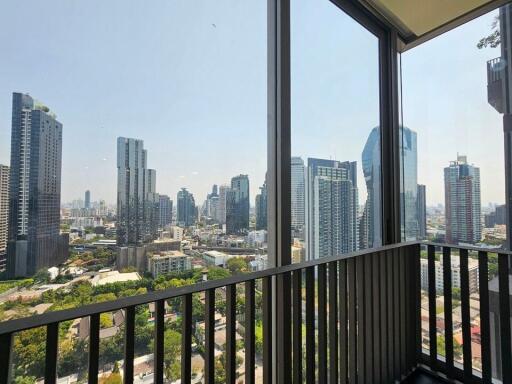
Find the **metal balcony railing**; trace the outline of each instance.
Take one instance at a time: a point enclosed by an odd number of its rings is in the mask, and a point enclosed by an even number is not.
[[[246,383],[255,383],[255,282],[262,280],[263,344],[263,383],[290,381],[294,383],[388,383],[402,380],[419,366],[425,366],[450,378],[477,383],[491,383],[491,327],[490,320],[487,251],[475,248],[414,242],[388,246],[217,280],[55,312],[0,323],[0,384],[7,384],[10,380],[13,335],[17,332],[41,326],[47,327],[44,383],[56,383],[57,377],[59,323],[73,319],[89,317],[88,382],[98,383],[100,313],[125,309],[124,383],[134,382],[135,306],[155,303],[154,342],[154,383],[164,383],[164,354],[165,301],[172,298],[182,298],[181,384],[191,383],[192,294],[204,294],[205,305],[204,368],[204,383],[214,383],[214,338],[215,290],[225,290],[226,308],[226,382],[232,384],[243,378]],[[452,304],[452,277],[450,268],[444,268],[443,274],[445,351],[442,357],[437,349],[438,330],[436,308],[435,253],[441,246],[443,264],[451,267],[450,258],[454,249],[459,253],[463,347],[463,366],[454,363]],[[481,373],[472,367],[468,253],[476,250],[478,254],[482,364]],[[509,275],[509,252],[498,255],[500,352],[502,356],[511,356]],[[245,362],[245,377],[236,377],[236,285],[245,286],[244,344]],[[428,283],[429,329],[421,331],[421,247],[428,249]],[[503,383],[512,383],[511,367],[507,359],[502,359],[500,369]],[[422,340],[426,333],[428,348]]]

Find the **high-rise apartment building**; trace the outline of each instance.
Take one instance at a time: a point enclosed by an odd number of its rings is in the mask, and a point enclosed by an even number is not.
[[[62,159],[62,125],[48,108],[36,102],[28,94],[13,93],[10,176],[7,272],[10,277],[33,275],[40,269],[59,264],[65,261],[68,255],[68,236],[60,234],[61,163]]]
[[[472,244],[481,241],[481,201],[480,178],[480,171],[478,167],[468,164],[466,156],[457,156],[457,160],[450,162],[450,165],[444,169],[445,201],[446,241],[453,244],[464,243]]]
[[[265,181],[264,183],[260,188],[260,194],[257,195],[255,199],[256,226],[256,230],[267,229],[267,185]]]
[[[426,239],[427,235],[426,226],[426,186],[419,184],[417,187],[417,207],[418,229],[418,239],[422,240]]]
[[[159,227],[163,229],[171,225],[172,219],[172,201],[169,196],[165,195],[159,195]]]
[[[305,212],[305,171],[304,162],[301,157],[291,157],[291,220],[292,236],[297,237],[304,238]]]
[[[4,165],[0,165],[0,272],[5,270],[6,266],[7,250],[8,228],[9,195],[9,167]]]
[[[143,140],[120,137],[117,140],[117,167],[118,171],[117,202],[117,220],[116,224],[117,236],[117,245],[122,246],[134,246],[152,240],[156,237],[159,220],[158,210],[159,204],[159,197],[155,190],[156,186],[156,171],[147,168],[147,152],[144,148]]]
[[[90,191],[88,190],[85,191],[84,202],[84,208],[89,209],[91,208],[91,198]]]
[[[307,173],[307,207],[306,211],[307,243],[307,259],[316,259],[358,250],[358,233],[357,220],[358,200],[357,177],[357,162],[342,162],[331,160],[309,158]]]
[[[227,191],[229,190],[229,186],[227,185],[223,185],[219,186],[219,193],[218,191],[219,197],[217,213],[217,222],[220,224],[225,224],[226,222],[226,199]]]
[[[239,175],[231,178],[231,188],[226,193],[226,233],[231,234],[239,234],[248,231],[249,227],[249,213],[250,209],[249,190],[249,180],[248,175]]]
[[[177,194],[177,198],[176,202],[177,210],[176,224],[181,227],[186,227],[191,226],[195,224],[197,219],[197,208],[195,204],[195,200],[193,196],[186,188],[182,188]]]

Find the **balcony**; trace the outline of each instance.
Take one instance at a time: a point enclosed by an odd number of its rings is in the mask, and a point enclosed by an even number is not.
[[[192,316],[192,296],[199,295],[204,301],[204,383],[213,383],[215,375],[215,291],[225,293],[226,308],[225,349],[225,371],[227,383],[256,383],[255,370],[257,359],[255,349],[255,334],[256,294],[260,295],[263,326],[262,379],[264,383],[283,382],[290,379],[294,382],[321,383],[451,382],[455,380],[479,383],[491,383],[494,377],[499,377],[504,384],[512,381],[512,366],[499,356],[512,356],[510,330],[509,253],[499,253],[497,277],[489,282],[488,252],[477,248],[410,242],[251,273],[101,303],[4,322],[0,324],[0,383],[11,383],[13,336],[18,332],[37,327],[46,327],[44,383],[57,383],[59,324],[73,319],[89,318],[87,361],[88,383],[97,383],[99,367],[100,313],[125,310],[124,355],[120,368],[125,383],[142,382],[134,373],[135,310],[138,305],[154,304],[153,379],[155,383],[169,382],[164,377],[164,337],[166,300],[181,298],[181,383],[199,382],[191,379],[192,335],[198,327]],[[480,299],[480,325],[481,367],[473,366],[471,312],[470,301],[476,293]],[[237,321],[244,327],[243,374],[237,374]],[[460,321],[454,322],[453,276],[460,287]],[[444,321],[439,322],[436,286],[436,278],[442,280]],[[470,257],[473,264],[478,263],[478,288],[472,287],[468,265]],[[454,332],[462,334],[462,364],[454,349]],[[237,305],[237,286],[244,288],[243,318],[239,316],[240,304]],[[428,284],[422,283],[420,259],[426,259]],[[443,268],[442,276],[436,274],[436,257],[451,268]],[[458,255],[459,272],[454,276],[451,265],[453,255]],[[445,337],[444,351],[438,350],[438,338],[441,333]]]
[[[504,60],[500,57],[487,61],[487,79],[488,103],[496,109],[500,113],[504,113],[504,104],[505,100],[504,91],[504,69],[506,66]]]

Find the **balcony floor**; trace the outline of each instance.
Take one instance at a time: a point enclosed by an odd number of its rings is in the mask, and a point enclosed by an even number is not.
[[[402,382],[402,383],[409,384],[437,384],[441,383],[442,384],[447,383],[449,382],[445,380],[434,376],[427,372],[421,369],[418,369],[403,381]]]

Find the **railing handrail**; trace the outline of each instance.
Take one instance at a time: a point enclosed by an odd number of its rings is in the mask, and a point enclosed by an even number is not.
[[[121,298],[114,300],[90,304],[79,307],[44,313],[27,317],[0,322],[0,335],[16,332],[47,325],[89,316],[93,314],[108,312],[112,312],[134,306],[143,305],[161,300],[165,300],[224,287],[235,284],[240,284],[249,281],[290,272],[332,262],[353,258],[367,254],[382,252],[422,243],[418,241],[410,241],[352,252],[344,254],[322,258],[284,266],[265,269],[265,270],[232,276],[223,279],[211,280],[181,287],[175,287],[134,296]]]
[[[501,254],[512,256],[512,251],[500,249],[487,248],[468,245],[451,244],[443,243],[439,243],[428,241],[421,241],[420,244],[422,245],[433,246],[441,248],[445,247],[453,249],[461,249],[471,251],[479,252],[479,251],[483,252]]]
[[[274,276],[331,262],[349,259],[371,253],[377,253],[414,245],[429,245],[439,247],[447,247],[453,249],[465,249],[469,251],[480,251],[503,254],[512,255],[512,251],[490,249],[471,246],[440,243],[425,241],[410,241],[352,252],[279,267],[270,268],[260,271],[237,275],[222,279],[211,280],[182,287],[175,287],[134,296],[121,298],[115,300],[85,305],[80,307],[56,311],[0,322],[0,335],[10,333],[17,332],[53,323],[66,321],[89,316],[97,313],[112,312],[126,308],[179,297],[189,294],[198,293],[248,281]]]

